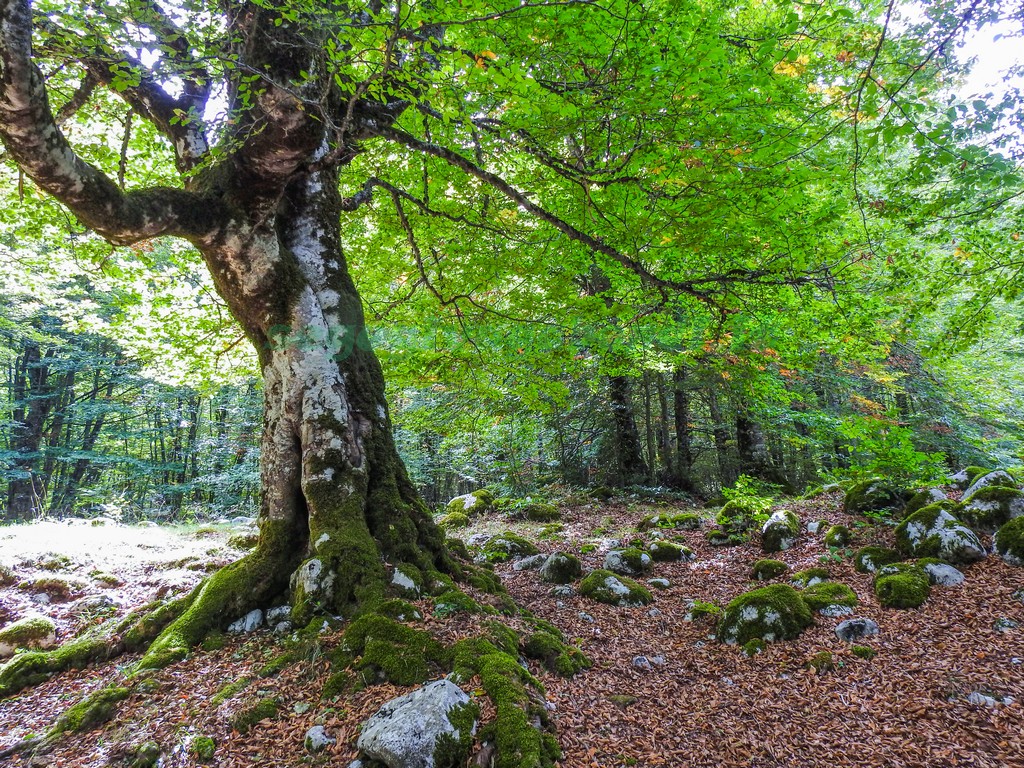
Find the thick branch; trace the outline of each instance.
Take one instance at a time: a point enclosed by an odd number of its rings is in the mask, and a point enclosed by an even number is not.
[[[50,108],[43,76],[32,59],[32,15],[26,0],[7,0],[0,5],[0,137],[15,161],[44,190],[68,206],[83,223],[113,243],[126,244],[167,234],[193,239],[209,235],[217,222],[217,207],[183,190],[159,188],[125,194],[103,173],[77,156],[57,125]]]

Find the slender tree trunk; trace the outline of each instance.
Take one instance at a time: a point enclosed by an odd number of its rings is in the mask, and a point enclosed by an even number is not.
[[[27,340],[15,368],[14,403],[11,448],[15,455],[13,462],[14,478],[9,482],[5,519],[10,520],[29,520],[38,512],[41,486],[39,452],[44,436],[44,425],[52,407],[53,401],[49,378],[49,366],[52,350],[43,355],[38,344]]]
[[[690,409],[690,392],[688,384],[688,372],[685,365],[679,365],[675,370],[673,376],[674,426],[676,438],[676,460],[674,469],[675,485],[682,490],[694,492],[695,488],[692,477],[693,458],[690,425],[691,420]]]
[[[613,440],[614,460],[618,483],[623,486],[635,485],[644,483],[649,473],[648,467],[643,457],[642,447],[629,394],[629,382],[626,376],[610,376],[609,381],[609,398],[613,420]]]
[[[732,486],[738,477],[730,448],[730,433],[721,411],[719,396],[713,384],[707,388],[706,393],[713,436],[719,468],[720,483],[723,487]]]

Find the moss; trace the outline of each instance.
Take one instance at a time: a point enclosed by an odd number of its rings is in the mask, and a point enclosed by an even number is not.
[[[551,504],[537,502],[533,502],[522,507],[521,512],[528,520],[535,522],[550,522],[558,520],[561,515],[557,507]]]
[[[208,736],[197,736],[190,742],[189,751],[199,762],[207,762],[213,759],[216,749],[216,743],[214,739]]]
[[[604,562],[606,569],[625,575],[640,575],[651,569],[651,556],[637,547],[631,546],[624,549],[614,550],[607,554]]]
[[[255,532],[246,532],[232,535],[227,540],[228,545],[236,549],[247,551],[252,550],[258,543],[259,534]]]
[[[728,502],[721,508],[716,517],[716,523],[729,534],[743,534],[757,525],[760,514],[760,509],[739,499],[735,499]]]
[[[346,631],[342,643],[331,655],[332,664],[337,668],[351,667],[358,672],[363,683],[368,685],[383,680],[399,685],[414,685],[446,671],[450,663],[451,654],[426,631],[415,629],[373,613],[361,616],[352,622]]]
[[[710,618],[717,619],[722,613],[723,609],[719,606],[713,603],[699,600],[693,600],[684,619],[688,621],[699,621]]]
[[[82,595],[81,585],[69,581],[60,577],[48,576],[20,582],[17,589],[35,593],[45,593],[53,602],[65,602]]]
[[[503,562],[516,557],[523,557],[540,553],[537,547],[526,539],[511,532],[507,531],[488,540],[481,551],[485,559],[490,562]]]
[[[255,725],[261,721],[275,718],[281,706],[281,700],[275,697],[265,697],[238,711],[230,720],[231,727],[244,735]]]
[[[446,507],[446,513],[458,513],[468,516],[475,516],[483,514],[489,511],[493,508],[495,501],[493,493],[486,489],[479,489],[468,494],[452,499]]]
[[[682,560],[688,560],[692,558],[693,552],[687,547],[670,542],[662,541],[656,541],[651,544],[648,551],[650,556],[654,561],[661,562],[678,562]]]
[[[252,681],[250,677],[242,677],[237,680],[223,686],[210,698],[210,705],[213,707],[218,707],[226,701],[234,697],[248,687]]]
[[[848,514],[866,514],[878,512],[894,512],[902,509],[909,496],[905,490],[897,487],[881,479],[871,479],[857,483],[847,490],[844,500],[843,510]]]
[[[893,549],[874,545],[861,548],[854,555],[854,567],[857,572],[864,573],[873,573],[886,564],[897,562],[902,559],[900,553]]]
[[[928,488],[920,491],[914,494],[907,502],[900,515],[904,518],[925,507],[926,506],[946,500],[945,495],[937,489]]]
[[[273,677],[291,665],[296,663],[302,658],[302,654],[295,650],[290,650],[276,656],[264,665],[258,670],[257,675],[262,678],[266,678]]]
[[[474,740],[475,727],[480,713],[479,706],[472,701],[463,705],[454,707],[446,715],[448,720],[455,729],[454,733],[445,733],[440,735],[435,744],[435,748],[432,757],[432,763],[435,768],[458,768],[465,765]]]
[[[67,570],[74,567],[74,561],[68,555],[49,552],[40,556],[36,562],[36,566],[40,569],[53,572]]]
[[[499,595],[504,593],[504,589],[498,576],[488,567],[475,567],[469,569],[465,577],[465,582],[471,586],[489,594]]]
[[[438,596],[434,600],[434,615],[438,617],[443,618],[460,613],[467,613],[471,614],[483,612],[483,607],[459,589],[451,589]]]
[[[653,598],[649,590],[627,577],[615,574],[607,570],[599,569],[592,572],[580,582],[579,589],[580,594],[596,601],[608,604],[622,606],[638,606],[645,605],[651,602]]]
[[[153,768],[159,765],[162,754],[162,750],[158,742],[152,741],[146,741],[135,748],[131,757],[128,763],[128,768]]]
[[[850,587],[844,584],[835,582],[823,582],[808,587],[799,594],[812,610],[822,610],[832,606],[853,607],[857,605],[858,600],[856,595]]]
[[[725,608],[720,619],[717,635],[719,640],[731,644],[745,644],[756,637],[769,642],[795,638],[813,623],[813,613],[794,588],[787,585],[776,584],[753,590],[735,597]]]
[[[672,527],[678,530],[699,530],[703,525],[703,519],[700,515],[692,513],[680,513],[672,516]]]
[[[560,522],[555,522],[543,526],[538,534],[538,538],[545,540],[557,539],[565,530],[565,524]]]
[[[907,556],[922,557],[938,557],[954,564],[975,562],[985,557],[986,552],[981,542],[975,534],[949,513],[942,504],[934,504],[925,507],[911,515],[896,527],[895,534],[897,549]]]
[[[967,467],[963,470],[967,479],[967,485],[964,487],[968,487],[971,485],[979,478],[991,472],[993,470],[980,466],[972,465]]]
[[[131,695],[128,688],[111,686],[89,694],[83,700],[64,711],[57,719],[48,733],[48,738],[63,733],[88,731],[109,721],[114,717],[118,703]]]
[[[751,658],[763,652],[766,647],[765,641],[759,638],[754,638],[743,645],[743,651],[745,655]]]
[[[848,546],[852,540],[852,533],[848,527],[841,525],[833,525],[828,530],[825,535],[824,541],[826,546],[838,548]]]
[[[794,585],[804,588],[808,587],[814,584],[826,581],[830,578],[830,574],[827,569],[819,567],[815,567],[806,569],[794,573],[791,580]]]
[[[746,534],[730,533],[723,529],[719,528],[708,530],[705,536],[709,544],[713,546],[737,546],[746,543],[747,539]]]
[[[566,584],[576,580],[582,576],[582,565],[578,558],[568,553],[560,552],[555,552],[545,561],[540,570],[540,577],[545,583]]]
[[[852,645],[850,648],[851,652],[857,657],[866,660],[870,660],[874,658],[877,652],[872,648],[868,646],[858,645]]]
[[[1024,566],[1024,517],[1017,517],[1004,524],[995,534],[994,541],[996,550],[1007,563],[1017,566]]]
[[[51,646],[55,641],[56,627],[53,621],[47,617],[41,616],[29,616],[21,619],[0,629],[0,647],[8,646],[12,653],[15,648],[37,647],[48,642]]]
[[[555,672],[564,677],[571,677],[581,670],[591,666],[590,660],[578,649],[566,644],[556,635],[546,631],[537,631],[530,635],[523,644],[523,652],[526,657],[540,661],[550,671]]]
[[[893,564],[886,567],[891,570],[889,573],[882,572],[875,578],[874,587],[875,593],[882,606],[887,608],[910,609],[919,607],[926,601],[930,593],[930,584],[927,574],[920,568],[910,565],[902,567]]]
[[[823,675],[836,669],[836,664],[830,651],[821,651],[812,655],[806,664],[807,668],[813,670],[818,676]]]
[[[438,521],[438,525],[445,529],[450,530],[468,527],[470,523],[470,519],[468,515],[462,512],[451,512],[441,517]]]
[[[800,522],[798,517],[793,513],[787,510],[778,510],[772,514],[762,530],[761,539],[762,549],[767,553],[783,551],[791,547],[800,532]]]
[[[965,523],[974,528],[985,531],[994,531],[1014,517],[1024,515],[1024,493],[1017,489],[996,485],[980,488],[957,512],[955,508],[950,510],[961,517]]]
[[[392,599],[384,602],[379,605],[375,606],[373,610],[382,616],[400,622],[408,622],[419,621],[423,618],[422,614],[415,606],[410,603],[400,599]]]
[[[548,723],[547,713],[540,697],[532,697],[528,692],[528,688],[540,689],[540,684],[519,664],[514,656],[498,648],[485,638],[470,638],[456,644],[454,650],[456,680],[467,680],[478,673],[483,689],[495,704],[496,716],[494,721],[481,729],[480,737],[481,741],[493,739],[496,745],[495,768],[521,768],[525,766],[548,768],[560,757],[557,744],[552,738],[546,738],[542,730]],[[539,728],[533,725],[534,719],[540,724]]]
[[[0,587],[9,586],[17,582],[18,578],[14,570],[7,566],[0,563]]]
[[[789,570],[789,566],[785,563],[781,561],[773,559],[760,559],[753,564],[752,569],[751,578],[761,581],[767,581],[776,578]]]
[[[458,538],[447,538],[445,541],[445,547],[449,552],[464,561],[470,561],[472,557],[464,541]]]

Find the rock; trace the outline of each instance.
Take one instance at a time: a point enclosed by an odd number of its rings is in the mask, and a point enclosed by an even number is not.
[[[890,512],[902,509],[908,497],[907,491],[881,479],[873,479],[857,483],[848,490],[844,499],[844,511],[848,514],[866,514],[874,512]]]
[[[536,554],[521,559],[513,564],[513,569],[517,571],[532,570],[537,570],[541,568],[549,558],[543,554]]]
[[[653,607],[648,610],[647,615],[652,618],[655,618],[662,615],[662,613],[657,607]]]
[[[507,531],[488,540],[482,548],[482,554],[488,562],[502,562],[512,559],[525,557],[538,554],[539,550],[528,540],[510,531]]]
[[[717,635],[719,640],[726,643],[743,645],[756,638],[769,642],[795,638],[813,623],[813,615],[810,608],[791,586],[777,584],[756,589],[738,596],[727,605],[723,612]]]
[[[835,633],[838,638],[848,643],[852,643],[865,637],[878,634],[880,629],[876,622],[868,618],[855,618],[844,620],[838,624],[835,629]]]
[[[421,594],[420,575],[414,572],[410,566],[406,565],[400,565],[395,568],[393,573],[391,582],[392,586],[396,588],[399,594],[410,597],[416,597]]]
[[[652,561],[650,555],[636,548],[631,548],[609,551],[606,555],[604,561],[604,569],[617,574],[627,576],[639,576],[646,572],[650,569]]]
[[[987,695],[978,691],[970,693],[967,697],[968,703],[977,706],[994,707],[998,705],[1002,705],[1007,706],[1014,703],[1015,699],[1011,696],[999,698]]]
[[[808,533],[813,535],[818,533],[828,522],[821,520],[813,521],[807,523],[805,529]]]
[[[664,666],[666,663],[664,656],[660,655],[651,656],[639,655],[632,659],[632,666],[643,671],[652,671],[653,667],[658,666]]]
[[[477,533],[470,536],[466,541],[469,546],[480,547],[487,543],[493,536],[493,534],[483,533]]]
[[[769,581],[780,576],[789,570],[789,566],[785,563],[781,561],[772,559],[759,559],[752,565],[751,577],[759,581]]]
[[[866,546],[856,551],[854,555],[854,569],[861,573],[876,573],[878,569],[887,564],[897,562],[901,559],[899,552],[890,548],[877,546]]]
[[[254,609],[228,626],[227,632],[236,634],[252,632],[261,627],[264,621],[264,612],[260,609]]]
[[[265,620],[268,625],[275,626],[283,621],[289,620],[291,615],[291,606],[287,605],[275,607],[268,609],[265,613]]]
[[[586,612],[579,612],[578,616],[580,619],[589,623],[595,623],[596,619],[590,614]]]
[[[437,521],[439,526],[447,530],[452,530],[460,528],[464,528],[470,525],[470,517],[464,513],[456,511],[457,512],[451,512],[443,516]]]
[[[1002,470],[997,470],[977,477],[965,491],[962,498],[963,503],[969,502],[980,489],[996,486],[1017,489],[1017,484],[1013,477],[1008,473]]]
[[[608,570],[598,570],[591,572],[579,585],[580,594],[596,601],[618,606],[629,607],[641,606],[650,603],[653,599],[649,590],[627,577],[616,574]]]
[[[552,596],[561,597],[570,597],[575,594],[575,590],[571,584],[558,584],[552,588],[551,592]]]
[[[256,523],[256,519],[252,517],[238,516],[230,519],[230,524],[237,526],[251,526]]]
[[[582,576],[582,567],[579,559],[569,553],[555,552],[546,558],[540,568],[539,574],[542,582],[558,584],[567,584],[574,581]]]
[[[647,580],[647,584],[658,589],[668,589],[670,586],[670,581],[664,578],[654,578]]]
[[[689,548],[672,542],[664,541],[656,541],[650,545],[648,552],[652,559],[659,562],[671,562],[690,561],[694,558],[694,554]]]
[[[358,749],[368,757],[381,762],[390,768],[434,768],[435,754],[439,749],[446,749],[444,765],[461,765],[467,756],[476,727],[478,709],[458,686],[447,680],[439,680],[427,684],[409,693],[385,703],[380,710],[363,724],[357,743]]]
[[[800,528],[799,518],[793,513],[787,510],[778,510],[772,514],[763,527],[761,536],[762,548],[767,554],[786,550],[792,547],[799,534]]]
[[[852,613],[852,609],[858,602],[856,595],[850,587],[841,583],[827,581],[810,585],[801,592],[800,596],[809,607],[826,615],[835,616]]]
[[[31,615],[14,622],[0,630],[0,658],[12,656],[18,648],[37,650],[44,650],[57,646],[56,627],[53,621],[47,617],[40,615]]]
[[[969,484],[969,476],[965,468],[955,473],[948,474],[946,477],[948,483],[960,489],[965,489]]]
[[[304,745],[306,750],[311,753],[317,753],[322,751],[329,745],[336,743],[336,739],[330,736],[322,725],[316,725],[307,730],[304,740]]]
[[[849,528],[843,525],[832,525],[825,534],[824,541],[826,546],[832,548],[839,548],[848,546],[852,540],[853,536]]]
[[[996,485],[992,485],[978,490],[963,506],[958,513],[962,520],[976,530],[991,532],[1013,519],[1024,516],[1024,493],[1017,489]]]
[[[944,492],[937,488],[928,488],[920,491],[913,495],[906,505],[903,511],[903,516],[906,517],[927,506],[944,501],[949,500]]]
[[[928,577],[931,584],[941,586],[949,587],[961,585],[965,579],[964,575],[957,569],[950,565],[943,563],[928,563],[923,566],[924,570]]]
[[[1008,565],[1024,566],[1024,517],[1017,517],[1004,524],[995,534],[994,541],[996,551]]]
[[[1008,632],[1019,628],[1020,626],[1019,622],[1005,617],[999,617],[993,623],[993,629],[999,632]]]
[[[904,609],[917,608],[927,600],[931,587],[930,580],[923,567],[916,564],[893,563],[882,567],[877,573],[874,582],[874,589],[876,596],[884,607]]]
[[[945,509],[940,503],[927,506],[914,513],[897,526],[895,533],[897,548],[906,555],[913,557],[934,557],[956,564],[966,564],[983,559],[987,553],[978,536]]]
[[[827,569],[819,567],[810,568],[795,572],[792,576],[791,585],[805,589],[826,582],[830,579],[830,575]]]
[[[280,636],[286,635],[293,630],[293,624],[289,621],[283,621],[273,625],[274,634]]]
[[[617,549],[622,547],[622,543],[621,539],[615,538],[605,538],[599,544],[598,551],[606,552],[610,550]]]
[[[540,502],[531,502],[522,507],[519,511],[528,520],[535,522],[550,522],[558,520],[561,515],[557,507],[551,504]]]
[[[493,507],[494,497],[492,493],[485,489],[479,489],[470,493],[458,496],[449,501],[445,508],[448,513],[460,513],[470,517],[485,513]]]

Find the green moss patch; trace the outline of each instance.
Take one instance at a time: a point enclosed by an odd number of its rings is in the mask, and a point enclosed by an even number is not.
[[[902,557],[900,553],[894,549],[871,545],[857,550],[854,555],[854,569],[861,573],[876,573],[882,566],[900,561]]]
[[[574,581],[582,576],[582,565],[578,558],[568,553],[556,552],[549,556],[539,570],[540,577],[545,583],[560,584],[567,584]]]
[[[874,658],[877,653],[874,649],[868,646],[858,645],[852,645],[849,650],[857,657],[866,660],[870,660]]]
[[[762,529],[761,539],[762,549],[767,553],[779,552],[789,549],[797,539],[800,531],[800,522],[798,517],[793,513],[787,510],[778,510],[772,514]]]
[[[129,697],[130,692],[127,688],[112,686],[97,691],[87,696],[81,701],[64,711],[57,719],[48,734],[48,738],[63,733],[88,731],[105,723],[112,719],[116,713],[118,703]]]
[[[216,749],[216,744],[213,738],[206,736],[197,736],[191,742],[189,746],[189,751],[199,762],[207,762],[213,759]]]
[[[486,489],[479,489],[470,493],[452,499],[445,508],[448,514],[459,513],[471,517],[483,514],[491,510],[495,502],[494,494]]]
[[[470,519],[468,515],[462,512],[451,512],[441,517],[438,521],[438,525],[447,530],[459,529],[467,527],[470,523]]]
[[[675,543],[663,541],[655,541],[650,546],[648,550],[649,555],[654,561],[661,562],[672,562],[687,561],[693,558],[693,552],[687,547]]]
[[[883,607],[902,609],[912,609],[920,607],[927,599],[931,591],[930,581],[924,570],[915,564],[890,564],[880,570],[874,581],[874,588],[876,596]]]
[[[838,548],[848,546],[852,540],[852,533],[848,527],[841,525],[832,525],[825,534],[824,543],[829,547]]]
[[[821,582],[808,587],[799,594],[810,608],[815,611],[826,610],[831,607],[836,606],[851,608],[857,605],[858,600],[856,595],[850,587],[844,584],[836,582]]]
[[[547,631],[537,631],[530,635],[523,644],[523,652],[526,657],[538,660],[549,670],[565,677],[571,677],[581,670],[592,665],[590,660],[578,649],[566,644],[559,636]]]
[[[806,664],[807,668],[814,671],[818,676],[823,675],[836,669],[836,664],[830,651],[822,651],[812,655],[808,660]]]
[[[1015,488],[994,485],[979,489],[959,510],[958,514],[964,522],[973,528],[988,532],[994,531],[1013,518],[1024,516],[1024,493]]]
[[[768,581],[778,577],[785,573],[789,570],[789,566],[785,563],[781,561],[773,559],[760,559],[755,562],[752,567],[751,578],[761,581]]]
[[[787,585],[776,584],[756,589],[734,598],[725,608],[719,623],[717,635],[719,640],[726,643],[743,645],[756,638],[769,642],[795,638],[813,623],[813,613],[796,590]]]
[[[1015,566],[1024,566],[1024,517],[1017,517],[1004,524],[995,534],[994,541],[997,553],[1008,563]]]
[[[230,722],[232,728],[242,734],[246,734],[251,728],[261,721],[275,718],[281,707],[281,700],[275,697],[266,697],[256,701],[248,706],[243,708],[233,715]]]
[[[525,505],[521,508],[521,514],[528,520],[535,522],[552,522],[558,520],[561,515],[557,507],[551,504],[540,502],[532,502]]]
[[[806,569],[794,573],[791,580],[794,585],[802,588],[806,588],[818,583],[824,582],[829,580],[830,574],[827,569],[819,567],[815,567]]]
[[[408,602],[400,599],[390,599],[375,607],[375,612],[387,618],[401,622],[409,622],[420,621],[423,617],[421,612],[415,606]]]
[[[953,564],[971,563],[983,559],[986,555],[986,550],[977,535],[946,510],[942,504],[933,504],[919,510],[899,524],[895,530],[896,548],[903,554],[914,557],[937,557]]]
[[[12,623],[0,630],[0,658],[12,655],[18,648],[39,649],[51,647],[56,644],[56,626],[52,620],[44,616],[28,616]]]
[[[654,529],[697,530],[703,526],[703,519],[700,515],[692,513],[680,513],[676,514],[664,513],[658,513],[653,515],[648,515],[641,519],[636,529],[642,532]]]
[[[45,576],[24,581],[18,584],[18,589],[29,592],[46,594],[54,602],[65,602],[81,596],[83,588],[81,584],[57,576]]]
[[[649,604],[653,599],[649,590],[626,576],[619,575],[607,570],[599,569],[592,572],[580,582],[579,589],[580,594],[598,602],[619,606],[634,607]]]
[[[503,562],[516,557],[524,557],[540,553],[538,548],[528,540],[509,531],[492,538],[485,543],[481,551],[485,559],[490,562]]]
[[[339,669],[348,667],[357,672],[364,686],[381,681],[386,681],[402,686],[414,685],[444,674],[450,666],[451,654],[426,631],[418,630],[376,614],[366,614],[353,621],[346,631],[342,643],[331,655],[332,664]]]

